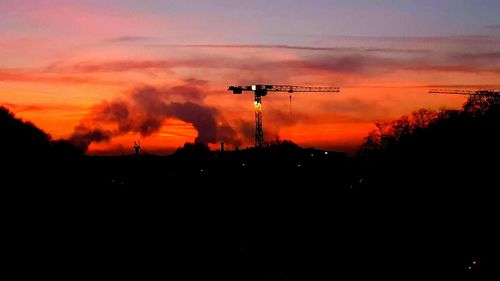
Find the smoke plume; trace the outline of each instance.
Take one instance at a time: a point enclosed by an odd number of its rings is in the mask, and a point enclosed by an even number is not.
[[[96,128],[92,129],[79,125],[75,129],[69,140],[72,143],[81,148],[85,149],[89,146],[91,142],[96,142],[109,141],[111,138],[111,132],[109,131]]]
[[[144,137],[149,136],[159,131],[167,118],[174,118],[192,124],[198,133],[196,142],[213,143],[220,141],[233,145],[241,145],[238,134],[221,116],[216,108],[209,106],[204,103],[205,94],[196,86],[178,86],[170,88],[158,88],[146,86],[132,90],[123,97],[109,101],[105,101],[94,107],[75,129],[69,140],[83,149],[87,149],[92,142],[110,141],[114,137],[130,133],[137,133]],[[107,131],[101,128],[113,128]]]

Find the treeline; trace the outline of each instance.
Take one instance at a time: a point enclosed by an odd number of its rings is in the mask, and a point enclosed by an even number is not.
[[[440,111],[436,111],[425,109],[421,109],[412,113],[411,116],[404,116],[399,119],[393,121],[376,123],[377,128],[369,133],[359,153],[363,155],[368,155],[381,152],[389,152],[393,150],[399,150],[419,144],[420,142],[432,139],[438,142],[428,143],[424,144],[430,146],[442,144],[440,142],[447,134],[446,140],[453,140],[453,143],[460,142],[461,144],[465,140],[473,140],[473,143],[488,141],[490,136],[497,137],[495,129],[499,129],[500,97],[475,95],[470,97],[460,110],[450,110],[444,109]]]
[[[366,211],[357,218],[368,225],[373,224],[373,229],[370,233],[384,248],[379,250],[386,257],[401,257],[397,262],[391,261],[393,268],[397,265],[403,272],[447,273],[461,273],[472,278],[482,275],[498,275],[500,263],[498,237],[499,233],[494,223],[500,210],[497,200],[498,188],[498,161],[500,154],[500,96],[471,96],[458,111],[445,109],[437,111],[422,109],[393,121],[376,124],[376,129],[369,133],[363,145],[353,159],[354,163],[351,190],[358,195],[359,208]],[[480,260],[476,267],[473,260]]]
[[[396,120],[388,122],[376,123],[376,129],[369,133],[357,155],[356,160],[361,173],[379,184],[386,184],[397,185],[403,176],[408,184],[424,184],[427,180],[427,186],[435,185],[432,182],[452,183],[467,176],[467,181],[479,183],[491,178],[486,172],[495,168],[499,154],[500,134],[500,97],[475,95],[469,98],[459,110],[451,110],[445,109],[437,111],[422,109]]]

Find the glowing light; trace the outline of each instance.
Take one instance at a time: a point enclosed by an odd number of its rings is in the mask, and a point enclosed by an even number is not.
[[[328,155],[328,152],[325,151],[324,154],[327,155]]]
[[[476,263],[478,262],[474,260],[472,263],[474,265],[478,264]]]
[[[260,111],[262,107],[261,105],[262,104],[256,101],[254,101],[254,106],[256,111]]]
[[[253,91],[257,90],[257,86],[256,85],[252,85],[251,87]]]

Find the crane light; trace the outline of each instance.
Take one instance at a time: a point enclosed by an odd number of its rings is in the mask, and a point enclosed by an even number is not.
[[[254,106],[256,111],[261,111],[262,106],[260,105],[262,104],[256,101],[254,101]]]

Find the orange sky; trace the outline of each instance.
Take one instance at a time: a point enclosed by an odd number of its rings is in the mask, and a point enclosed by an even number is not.
[[[18,116],[30,120],[56,138],[68,138],[83,120],[89,126],[102,126],[116,129],[116,123],[105,124],[89,122],[89,115],[105,101],[131,101],[134,91],[146,86],[167,92],[162,97],[172,102],[192,102],[215,110],[217,126],[225,124],[235,130],[243,146],[253,145],[247,127],[254,122],[252,95],[236,96],[225,90],[229,84],[285,84],[341,87],[341,93],[304,93],[293,95],[293,113],[290,117],[288,94],[271,93],[263,99],[264,128],[268,136],[292,140],[300,145],[348,151],[356,149],[375,122],[392,119],[421,108],[457,108],[465,101],[463,96],[428,95],[428,89],[437,87],[500,88],[500,33],[494,30],[486,35],[470,34],[462,36],[418,36],[392,35],[388,36],[328,35],[309,36],[281,30],[275,41],[270,41],[269,31],[257,29],[245,21],[226,24],[231,30],[225,38],[223,27],[198,27],[199,32],[189,30],[184,37],[179,30],[190,22],[187,18],[161,16],[127,9],[112,11],[98,7],[73,4],[40,6],[36,9],[14,9],[10,18],[0,22],[0,103],[12,109]],[[178,118],[165,117],[160,128],[149,135],[141,135],[135,130],[121,133],[109,142],[93,143],[88,152],[112,154],[130,153],[134,141],[139,140],[146,152],[166,153],[196,138],[198,134],[193,125]],[[253,42],[236,41],[235,29],[249,32]],[[189,93],[176,93],[177,86],[190,86],[196,89],[196,98]],[[0,9],[11,9],[16,6],[0,5]]]

